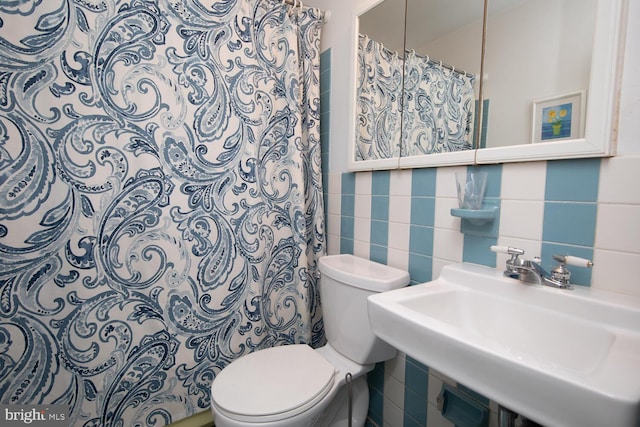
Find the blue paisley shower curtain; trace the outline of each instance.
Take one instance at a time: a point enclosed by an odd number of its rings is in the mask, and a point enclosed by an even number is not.
[[[403,57],[364,35],[360,34],[358,40],[356,138],[354,157],[356,161],[382,159],[467,150],[472,149],[472,140],[475,99],[473,85],[476,77],[449,69],[423,55],[407,50]]]
[[[226,0],[212,3],[193,0],[23,0],[0,3],[0,404],[60,404],[68,408],[69,426],[130,426],[163,425],[208,408],[210,383],[219,370],[236,358],[260,348],[295,343],[319,344],[324,340],[317,288],[317,260],[324,252],[323,209],[319,144],[319,43],[322,15],[317,9],[287,6],[276,0]]]
[[[398,157],[400,153],[400,136],[403,64],[403,59],[395,52],[388,49],[381,44],[365,35],[359,34],[358,42],[356,95],[356,140],[354,157],[356,161],[384,159]]]

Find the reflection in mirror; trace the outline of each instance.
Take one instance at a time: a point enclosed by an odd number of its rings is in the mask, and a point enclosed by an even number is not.
[[[494,4],[489,10],[484,72],[483,97],[488,108],[488,125],[486,145],[481,141],[480,147],[496,147],[544,142],[562,141],[584,137],[585,121],[585,105],[589,83],[594,36],[596,0],[511,0],[510,4]],[[490,5],[499,1],[489,0]]]
[[[356,104],[355,161],[377,160],[398,158],[400,154],[402,82],[403,73],[404,20],[405,0],[385,0],[359,17],[359,27],[356,74]]]
[[[476,103],[479,93],[479,79],[481,59],[483,12],[483,2],[466,0],[408,0],[407,7],[405,77],[405,90],[403,114],[403,157],[470,150],[474,148],[474,127]]]

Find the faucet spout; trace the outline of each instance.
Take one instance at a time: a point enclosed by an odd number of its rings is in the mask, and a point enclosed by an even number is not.
[[[552,274],[548,273],[536,260],[521,260],[521,264],[512,268],[516,271],[519,273],[518,279],[524,282],[548,286],[561,289],[572,289],[573,287],[570,283],[559,280],[552,277]]]

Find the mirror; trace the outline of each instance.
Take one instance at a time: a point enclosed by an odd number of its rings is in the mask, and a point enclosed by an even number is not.
[[[482,1],[464,0],[407,0],[405,74],[404,87],[402,158],[399,162],[400,167],[417,167],[434,162],[441,165],[473,162],[473,150],[478,144],[478,134],[475,130],[479,111],[476,101],[480,94],[480,75],[481,71],[484,5]]]
[[[476,163],[503,162],[605,156],[614,154],[615,135],[614,130],[617,73],[619,44],[626,0],[516,0],[500,7],[489,7],[484,64],[483,94],[487,123],[485,141],[481,140],[476,157]],[[500,0],[489,0],[491,4]]]
[[[481,92],[483,96],[482,120],[473,120],[472,127],[483,130],[476,133],[475,150],[421,155],[406,149],[406,135],[412,129],[407,117],[402,118],[403,132],[402,153],[379,167],[371,162],[351,162],[350,170],[402,167],[422,167],[613,155],[616,99],[615,93],[621,21],[627,0],[488,0],[488,15],[485,23],[482,18],[484,4],[479,0],[407,0],[406,48],[402,50],[428,56],[477,77],[473,88],[475,99]],[[390,30],[391,20],[372,23],[368,12],[357,16],[361,28],[367,26],[367,36],[375,40],[380,29]],[[485,55],[482,59],[482,23],[486,25]],[[410,86],[409,76],[405,76],[404,86]],[[403,97],[410,97],[414,92],[407,91]],[[392,0],[384,0],[393,10]],[[483,66],[484,79],[480,79],[480,70]],[[392,42],[382,38],[385,44],[393,46]],[[554,134],[553,125],[562,128]]]
[[[400,157],[402,116],[401,109],[403,82],[405,0],[384,0],[362,13],[356,18],[358,22],[355,40],[357,48],[355,75],[355,132],[351,166],[351,170],[385,169],[396,168]]]

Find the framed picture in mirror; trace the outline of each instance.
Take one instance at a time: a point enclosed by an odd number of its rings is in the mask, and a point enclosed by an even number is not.
[[[548,142],[581,138],[583,137],[584,117],[585,107],[585,91],[581,91],[542,99],[533,101],[533,116],[532,120],[533,126],[532,139],[532,143]]]

